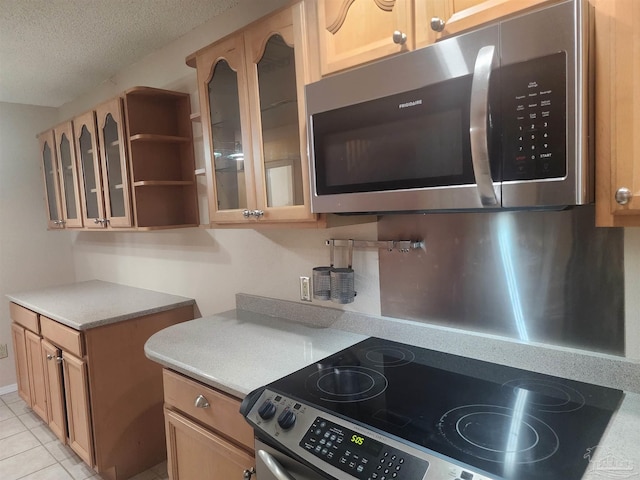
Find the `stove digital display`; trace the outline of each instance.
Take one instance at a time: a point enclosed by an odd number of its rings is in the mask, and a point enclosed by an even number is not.
[[[422,478],[429,467],[429,462],[425,461],[349,429],[321,417],[317,417],[309,430],[298,445],[319,458],[357,478],[364,479],[376,479],[380,478],[397,479]]]

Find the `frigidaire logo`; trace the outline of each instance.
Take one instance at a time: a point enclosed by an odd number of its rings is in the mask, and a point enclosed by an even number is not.
[[[420,105],[423,103],[422,99],[418,99],[420,100],[417,100],[400,104],[399,103],[399,108],[401,109],[415,106]]]

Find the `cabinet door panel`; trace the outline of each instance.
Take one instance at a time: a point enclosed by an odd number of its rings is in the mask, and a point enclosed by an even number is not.
[[[48,416],[47,397],[45,383],[45,377],[44,368],[42,360],[41,338],[33,332],[26,331],[25,335],[27,355],[27,359],[31,397],[32,402],[31,406],[34,412],[39,416],[48,424]]]
[[[86,362],[64,352],[63,353],[65,392],[70,447],[90,466],[94,466],[93,444],[91,424],[87,370]]]
[[[82,227],[82,220],[78,184],[78,172],[72,122],[67,122],[54,128],[54,132],[56,143],[56,151],[59,162],[59,175],[62,213],[66,228],[77,228]]]
[[[352,67],[390,55],[412,49],[414,42],[411,21],[411,2],[407,0],[318,0],[318,22],[322,76],[341,70]],[[399,31],[408,35],[405,44],[393,43],[393,31]]]
[[[640,226],[640,135],[638,135],[640,119],[640,2],[633,0],[618,0],[614,2],[599,0],[595,2],[596,16],[596,77],[596,223],[600,226]]]
[[[47,392],[47,400],[49,423],[49,427],[60,440],[61,442],[65,443],[67,434],[66,429],[65,410],[62,369],[61,359],[61,351],[44,339],[42,341],[42,350],[44,369],[45,388]]]
[[[25,329],[12,322],[11,327],[15,359],[18,393],[21,398],[31,407],[32,403],[30,391],[26,344],[25,333]]]
[[[437,0],[423,3],[432,5],[422,5],[423,2],[417,2],[416,15],[416,25],[420,33],[418,25],[430,22],[431,16],[439,16],[445,23],[444,29],[438,37],[454,34],[518,13],[525,10],[534,8],[546,3],[553,3],[558,0]],[[425,10],[429,16],[423,17]]]
[[[73,119],[76,149],[78,153],[78,160],[80,175],[83,223],[86,228],[103,228],[104,226],[99,220],[105,218],[102,189],[101,174],[101,166],[99,154],[96,121],[94,112],[91,111]]]
[[[167,439],[168,465],[169,476],[171,480],[219,480],[242,479],[244,471],[256,465],[253,457],[240,449],[224,441],[223,439],[176,413],[165,409],[165,422]]]
[[[302,5],[298,4],[266,19],[245,32],[245,42],[251,116],[253,123],[252,138],[257,207],[265,213],[261,220],[268,221],[289,221],[310,220],[314,218],[309,207],[305,205],[308,194],[308,163],[305,131],[306,119],[303,100],[305,71],[301,30],[295,27],[303,23]]]
[[[102,162],[102,182],[106,217],[111,227],[132,227],[130,192],[126,142],[124,134],[124,117],[122,101],[119,97],[102,104],[96,108],[96,114],[98,129],[100,151]]]
[[[48,218],[48,228],[60,228],[63,226],[62,221],[62,216],[58,176],[58,164],[53,129],[39,136],[41,160],[45,189],[45,200]]]
[[[242,210],[255,208],[254,180],[253,171],[244,165],[251,165],[251,140],[243,43],[241,35],[237,35],[215,45],[198,55],[196,59],[205,151],[211,168],[206,171],[210,202],[210,219],[214,222],[243,221]]]

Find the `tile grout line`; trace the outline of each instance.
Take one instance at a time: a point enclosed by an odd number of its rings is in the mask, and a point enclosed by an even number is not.
[[[56,464],[54,462],[53,464],[49,465],[38,470],[32,472],[28,474],[17,478],[16,480],[19,480],[35,474],[50,467]],[[54,459],[55,461],[55,458]],[[57,464],[57,461],[56,462]],[[64,470],[64,467],[63,468]],[[73,476],[72,477],[73,479]]]

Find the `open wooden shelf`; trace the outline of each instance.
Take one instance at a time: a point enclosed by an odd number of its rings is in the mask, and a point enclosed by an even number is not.
[[[181,92],[171,92],[150,88],[144,88],[125,91],[125,101],[127,116],[127,130],[129,135],[132,195],[137,230],[150,230],[196,226],[199,222],[193,144],[193,129],[189,95]]]
[[[191,141],[191,138],[187,137],[166,135],[150,134],[137,134],[130,137],[130,142],[142,141],[146,142],[171,143],[187,143]]]
[[[133,183],[133,187],[158,186],[185,186],[192,185],[195,183],[192,181],[166,181],[150,180],[145,181],[138,181]]]

